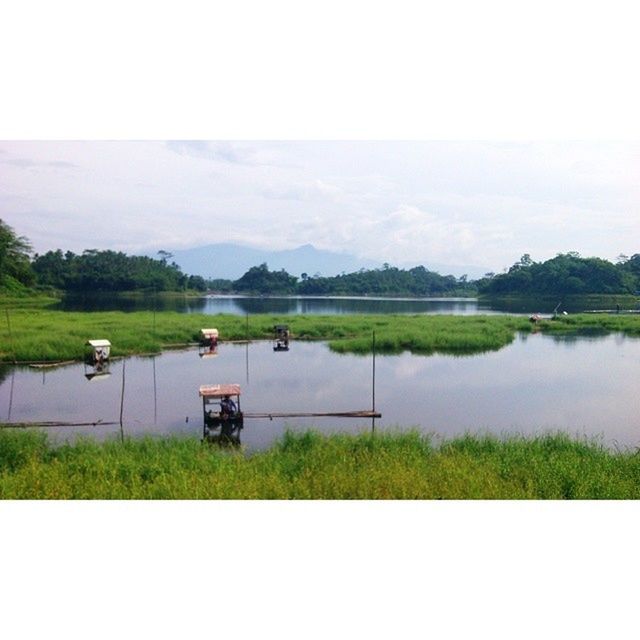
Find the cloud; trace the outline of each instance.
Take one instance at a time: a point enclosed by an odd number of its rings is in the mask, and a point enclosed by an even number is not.
[[[213,142],[194,140],[178,140],[176,141],[167,141],[166,145],[169,150],[179,154],[218,162],[241,165],[255,166],[261,164],[257,159],[254,151],[251,147],[241,146],[236,143],[228,142]]]
[[[260,191],[260,195],[267,199],[282,200],[291,200],[305,202],[321,200],[331,200],[343,194],[343,190],[339,187],[319,179],[303,183],[293,184],[284,183],[268,186]]]
[[[640,193],[640,144],[524,144],[387,142],[179,141],[73,142],[2,141],[0,193],[4,216],[41,251],[59,247],[79,251],[98,242],[101,248],[131,249],[189,247],[219,242],[238,242],[265,249],[293,248],[308,243],[322,249],[347,252],[380,262],[400,263],[481,264],[496,272],[529,252],[536,261],[570,250],[612,259],[621,252],[630,255],[638,252]]]
[[[14,158],[12,159],[0,161],[0,164],[5,164],[21,168],[44,167],[62,168],[65,169],[78,167],[78,165],[64,161],[37,161],[26,158]]]

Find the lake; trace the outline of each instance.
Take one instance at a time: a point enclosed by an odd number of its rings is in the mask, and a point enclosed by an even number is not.
[[[640,340],[618,334],[562,337],[539,334],[522,334],[510,345],[498,351],[470,356],[419,356],[408,354],[376,357],[376,408],[383,416],[375,421],[377,431],[411,427],[446,437],[472,432],[535,434],[547,430],[561,430],[577,436],[601,437],[608,446],[637,446],[640,442]],[[0,420],[85,422],[98,420],[118,422],[123,374],[125,369],[124,431],[127,435],[156,434],[188,434],[199,438],[202,431],[202,404],[197,392],[200,385],[233,382],[242,384],[242,409],[246,412],[321,412],[369,410],[372,403],[372,356],[335,355],[325,343],[292,342],[289,352],[274,352],[269,341],[240,344],[221,344],[216,357],[201,359],[197,349],[170,352],[154,357],[135,357],[111,362],[109,375],[87,380],[88,369],[80,364],[41,370],[24,367],[2,367],[0,381]],[[371,429],[371,419],[331,418],[246,419],[241,441],[250,452],[267,447],[288,428],[316,428],[325,432],[358,432]],[[99,438],[118,436],[119,425],[95,427],[59,427],[47,429],[54,441],[86,434]]]
[[[451,314],[460,315],[483,314],[514,314],[551,313],[560,301],[554,298],[540,299],[525,298],[506,300],[491,300],[483,298],[403,298],[365,297],[310,297],[294,296],[270,297],[230,296],[220,295],[195,298],[177,296],[106,294],[66,295],[54,308],[69,311],[136,311],[149,310],[212,314],[221,313],[239,315],[266,313],[283,315],[290,314],[314,314],[318,315],[404,313],[411,314]],[[577,299],[563,304],[559,309],[571,313],[594,309],[611,307],[612,303],[608,301],[599,305],[587,299]]]

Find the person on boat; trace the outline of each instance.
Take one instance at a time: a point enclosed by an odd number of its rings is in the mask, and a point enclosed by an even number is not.
[[[229,395],[225,395],[220,404],[221,410],[221,416],[224,418],[230,418],[234,417],[237,411],[237,408],[234,401],[230,397]]]

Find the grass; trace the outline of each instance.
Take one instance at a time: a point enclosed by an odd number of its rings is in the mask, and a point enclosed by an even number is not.
[[[299,434],[288,433],[268,450],[248,457],[240,451],[221,450],[187,438],[150,438],[100,443],[86,440],[57,447],[49,446],[44,432],[0,431],[0,498],[7,499],[638,499],[640,495],[640,455],[634,451],[612,452],[595,441],[575,440],[559,433],[529,438],[520,437],[464,436],[435,447],[429,438],[414,432],[390,434],[333,435],[324,436],[312,431]]]
[[[86,339],[107,337],[112,343],[112,356],[121,356],[157,352],[172,346],[184,345],[197,340],[200,328],[215,326],[219,329],[222,340],[271,339],[273,324],[288,323],[295,340],[327,340],[332,350],[341,353],[370,353],[372,331],[376,332],[377,352],[391,354],[406,351],[426,355],[435,353],[470,354],[499,349],[511,343],[519,331],[570,332],[595,330],[618,331],[634,336],[640,336],[640,315],[577,314],[543,321],[534,328],[526,317],[501,315],[484,316],[406,315],[350,315],[315,316],[293,315],[282,316],[263,314],[250,316],[248,328],[246,317],[231,315],[186,314],[170,311],[156,312],[69,312],[48,309],[42,297],[40,305],[32,300],[11,307],[5,303],[5,311],[0,318],[0,362],[60,361],[83,359]]]

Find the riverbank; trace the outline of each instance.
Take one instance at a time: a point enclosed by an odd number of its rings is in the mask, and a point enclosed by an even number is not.
[[[376,332],[376,351],[391,354],[406,351],[426,355],[434,353],[470,354],[499,349],[511,343],[518,332],[540,331],[545,332],[616,331],[635,336],[640,335],[640,315],[579,314],[544,320],[534,325],[522,316],[497,316],[394,315],[388,314],[378,315],[290,316],[261,314],[248,317],[233,315],[184,314],[175,312],[65,312],[30,306],[5,311],[0,332],[0,362],[47,362],[81,360],[85,352],[85,342],[89,339],[105,338],[111,340],[113,357],[153,353],[194,343],[198,338],[200,329],[214,326],[219,330],[221,341],[271,339],[274,324],[288,324],[294,340],[326,340],[332,350],[342,353],[370,353],[372,348],[372,332]]]
[[[635,451],[610,451],[594,441],[575,440],[559,433],[532,438],[467,436],[435,445],[430,439],[415,432],[388,434],[335,435],[325,436],[312,432],[298,434],[288,433],[269,450],[246,457],[241,451],[222,449],[183,437],[100,442],[84,441],[52,448],[44,433],[0,431],[0,498],[8,499],[640,499],[640,458]]]

